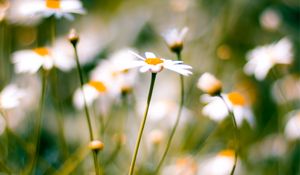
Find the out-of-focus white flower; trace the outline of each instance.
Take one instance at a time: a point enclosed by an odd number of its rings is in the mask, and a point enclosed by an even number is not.
[[[145,58],[133,52],[131,52],[132,54],[141,59],[142,60],[135,60],[127,64],[128,68],[142,67],[140,68],[140,72],[146,72],[148,71],[153,73],[157,73],[161,71],[165,68],[186,76],[190,75],[193,73],[188,69],[192,69],[192,67],[188,65],[183,64],[183,62],[181,61],[177,61],[169,60],[157,57],[154,53],[150,52],[145,52]]]
[[[249,75],[250,75],[254,74],[255,78],[259,80],[263,80],[265,78],[269,71],[274,65],[279,64],[291,64],[293,55],[292,48],[292,44],[290,40],[286,38],[282,39],[276,43],[270,44],[271,45],[260,46],[251,51],[247,54],[247,59],[248,61],[244,68],[244,72]]]
[[[198,175],[226,175],[230,174],[231,171],[234,164],[234,160],[235,152],[232,150],[223,150],[216,155],[212,157],[207,158],[200,162],[199,167]]]
[[[149,139],[150,143],[154,145],[158,145],[161,144],[165,136],[165,134],[162,130],[156,129],[152,130],[149,134]]]
[[[285,135],[288,139],[293,140],[300,139],[300,112],[298,111],[294,111],[292,112],[287,116],[290,116],[286,124],[285,129]]]
[[[265,10],[261,15],[260,18],[260,23],[262,27],[268,30],[274,30],[278,29],[279,25],[280,27],[281,22],[281,18],[277,11],[270,9]]]
[[[107,89],[104,83],[99,81],[90,81],[90,82],[84,85],[83,88],[83,93],[82,90],[79,88],[77,89],[74,94],[73,101],[74,104],[77,109],[82,109],[84,106],[86,101],[87,106],[90,106],[101,94],[106,93]],[[84,93],[84,97],[83,95]]]
[[[162,171],[162,175],[197,175],[198,167],[197,162],[193,159],[190,157],[185,157],[177,160],[176,163],[166,166]]]
[[[183,41],[188,31],[188,27],[184,27],[180,32],[178,29],[174,28],[170,30],[165,33],[162,34],[170,49],[175,52],[180,52],[182,50],[183,46]]]
[[[222,84],[220,80],[219,80],[213,75],[209,73],[205,73],[203,74],[202,74],[197,83],[197,87],[204,92],[207,93],[212,96],[220,94],[220,93],[222,89]]]
[[[32,74],[37,72],[41,67],[46,70],[50,70],[54,66],[62,70],[63,71],[67,71],[71,69],[74,65],[75,63],[73,59],[73,58],[66,56],[63,52],[63,51],[56,49],[52,49],[44,47],[40,47],[42,48],[37,48],[30,50],[24,50],[18,51],[14,53],[13,54],[12,62],[15,64],[15,72],[18,73],[28,73]]]
[[[299,91],[300,83],[300,77],[297,75],[288,75],[280,79],[276,80],[272,87],[272,92],[273,96],[277,103],[281,104],[289,102],[294,101],[300,100],[300,95]]]
[[[73,19],[72,13],[77,14],[83,14],[86,12],[85,11],[80,0],[34,0],[30,1],[25,1],[27,2],[23,4],[20,10],[22,10],[23,14],[29,16],[38,16],[49,17],[53,15],[57,18],[61,18],[64,17],[70,20],[74,20]]]
[[[6,110],[7,109],[11,109],[16,107],[20,104],[20,100],[25,96],[25,92],[17,87],[16,85],[12,84],[10,84],[3,89],[0,94],[0,109]]]
[[[254,124],[254,119],[252,111],[248,107],[244,98],[240,93],[234,92],[230,92],[232,93],[225,94],[221,94],[221,95],[225,100],[227,104],[227,106],[224,102],[220,97],[213,97],[206,95],[206,94],[201,97],[201,101],[209,104],[203,107],[202,112],[202,114],[217,122],[221,121],[229,115],[228,106],[234,115],[238,126],[240,127],[242,125],[243,121],[244,120],[248,121],[253,128]]]
[[[123,93],[126,93],[131,91],[136,81],[136,77],[137,73],[135,70],[128,70],[126,64],[135,60],[135,58],[132,54],[128,53],[128,49],[120,49],[122,50],[116,52],[112,54],[108,60],[104,60],[100,62],[97,66],[91,73],[90,79],[92,80],[105,82],[106,85],[108,90],[108,94],[113,98],[118,97]]]

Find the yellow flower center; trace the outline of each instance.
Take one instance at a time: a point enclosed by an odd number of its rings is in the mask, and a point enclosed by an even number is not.
[[[107,88],[106,90],[106,87],[102,82],[98,81],[90,81],[88,84],[93,87],[99,92],[106,92]]]
[[[245,99],[240,93],[236,92],[232,92],[228,94],[228,98],[233,105],[241,105],[241,106],[245,105],[246,101]]]
[[[46,48],[42,47],[40,48],[36,48],[32,50],[37,54],[41,56],[45,56],[49,55],[49,50]]]
[[[229,150],[224,150],[218,153],[220,154],[217,155],[221,156],[226,157],[234,157],[235,153],[233,150],[227,149]]]
[[[155,65],[163,63],[163,60],[159,58],[147,58],[145,61],[146,63],[151,65]]]
[[[60,7],[60,0],[46,0],[46,7],[50,8],[51,9],[59,9]]]

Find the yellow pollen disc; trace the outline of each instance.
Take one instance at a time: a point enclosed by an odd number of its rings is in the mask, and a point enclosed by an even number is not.
[[[46,48],[40,47],[42,48],[37,48],[33,49],[34,52],[41,56],[45,56],[49,55],[49,50]]]
[[[159,58],[147,58],[145,61],[146,63],[151,65],[155,65],[163,63],[163,60]]]
[[[98,81],[90,81],[88,84],[96,89],[97,91],[102,92],[106,92],[106,87],[102,82]]]
[[[232,92],[228,94],[228,98],[232,104],[237,105],[241,105],[241,106],[245,105],[246,101],[245,103],[245,99],[240,93],[236,92]]]
[[[46,0],[46,7],[53,9],[59,9],[60,7],[60,0]]]
[[[235,153],[233,150],[227,149],[229,150],[224,150],[218,153],[220,154],[217,155],[221,156],[228,157],[234,157]]]

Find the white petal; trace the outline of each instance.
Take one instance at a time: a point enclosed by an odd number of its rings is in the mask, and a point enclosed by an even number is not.
[[[157,58],[155,54],[151,52],[145,52],[146,59],[147,58]]]

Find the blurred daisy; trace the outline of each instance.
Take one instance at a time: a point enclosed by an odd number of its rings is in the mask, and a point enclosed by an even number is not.
[[[288,139],[293,140],[300,139],[300,112],[298,111],[294,111],[289,114],[289,116],[290,116],[285,127],[285,132],[284,130],[285,135]]]
[[[268,9],[266,10],[261,14],[260,19],[260,23],[262,27],[268,30],[274,30],[278,29],[281,23],[281,18],[277,11],[276,11],[272,9]]]
[[[162,34],[164,38],[170,49],[174,52],[180,52],[182,50],[183,46],[183,41],[188,31],[188,27],[184,27],[180,32],[178,29],[174,28],[165,33]]]
[[[228,106],[234,115],[238,126],[240,127],[245,119],[253,128],[254,124],[254,117],[252,112],[247,105],[245,99],[240,93],[236,92],[230,92],[232,93],[225,94],[221,94],[221,95],[225,100],[227,104],[227,106],[224,102],[220,97],[212,97],[206,94],[201,97],[201,101],[205,103],[209,103],[207,105],[203,107],[202,112],[203,115],[207,116],[211,119],[218,122],[222,121],[225,118],[229,115]]]
[[[286,38],[282,39],[276,43],[270,44],[271,45],[260,46],[251,51],[247,54],[247,59],[248,61],[244,68],[244,72],[249,75],[250,75],[254,74],[255,78],[259,80],[263,80],[267,75],[269,71],[274,65],[279,64],[291,64],[293,55],[292,49],[292,45],[291,41]]]
[[[230,174],[231,171],[234,164],[234,160],[235,152],[232,150],[224,150],[220,152],[217,155],[207,158],[200,162],[199,170],[198,174],[209,175],[226,175]]]
[[[63,71],[67,71],[74,67],[75,62],[74,61],[71,57],[66,56],[63,52],[63,51],[56,49],[52,49],[45,47],[39,47],[41,48],[37,48],[30,50],[24,50],[18,51],[14,53],[13,54],[12,62],[15,64],[15,72],[18,73],[28,73],[33,74],[37,72],[41,67],[46,70],[50,70],[54,66],[58,68]]]
[[[190,157],[185,157],[183,158],[177,159],[175,163],[167,166],[163,169],[162,174],[163,175],[196,175],[198,170],[198,166],[196,161]]]
[[[128,68],[141,67],[140,70],[140,72],[146,72],[148,71],[153,73],[157,73],[161,71],[165,68],[186,76],[190,75],[193,73],[188,69],[192,69],[192,67],[188,65],[182,64],[184,62],[180,61],[174,61],[161,58],[157,57],[154,53],[150,52],[145,52],[145,58],[131,51],[132,54],[141,59],[142,60],[135,60],[129,63],[127,63]]]
[[[220,94],[222,89],[222,85],[221,81],[217,79],[214,75],[211,74],[206,72],[207,73],[202,74],[200,78],[198,79],[197,86],[199,89],[208,94],[213,96],[216,95]]]
[[[23,14],[26,14],[30,16],[36,16],[36,15],[45,17],[49,17],[53,15],[57,18],[61,18],[64,17],[70,20],[72,20],[75,18],[71,15],[72,13],[79,14],[83,14],[86,12],[85,11],[80,0],[34,0],[30,1],[27,1],[29,2],[23,4],[22,8]]]
[[[77,89],[74,94],[73,101],[74,104],[77,109],[83,109],[86,101],[87,106],[89,106],[102,94],[106,93],[107,91],[107,89],[104,83],[99,81],[91,81],[89,82],[83,86],[83,93],[80,88]],[[84,93],[84,97],[83,95]]]
[[[25,91],[24,91],[20,89],[15,85],[14,84],[10,84],[3,89],[0,94],[0,110],[4,110],[11,109],[17,107],[20,103],[21,99],[25,96]]]
[[[122,94],[130,92],[133,88],[134,84],[136,80],[137,71],[133,70],[128,70],[126,64],[135,60],[135,58],[132,54],[128,53],[128,49],[122,49],[110,55],[109,59],[101,61],[91,73],[90,78],[92,80],[105,82],[106,85],[108,89],[108,94],[113,98],[120,97]]]

